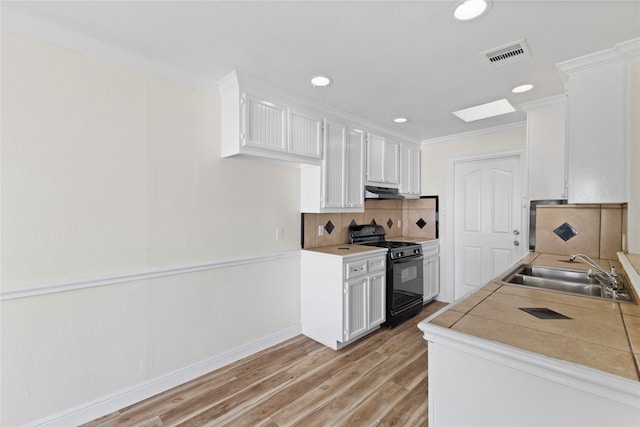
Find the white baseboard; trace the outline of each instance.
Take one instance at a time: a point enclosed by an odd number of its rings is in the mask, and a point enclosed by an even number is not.
[[[29,424],[29,426],[65,426],[78,425],[91,421],[182,384],[246,357],[301,334],[301,324],[297,324],[276,333],[259,339],[227,352],[141,384],[120,391],[57,413]]]

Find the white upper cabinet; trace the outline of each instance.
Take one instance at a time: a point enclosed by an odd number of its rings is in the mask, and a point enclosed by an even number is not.
[[[219,82],[221,98],[222,137],[221,144],[221,156],[248,155],[301,164],[319,164],[322,157],[322,116],[292,103],[286,96],[265,86],[252,83],[250,79],[241,77],[249,83],[241,85],[240,76],[234,72]]]
[[[376,185],[380,185],[397,188],[399,184],[399,165],[400,145],[398,142],[392,141],[384,137],[369,133],[367,140],[367,159],[366,180],[367,184]]]
[[[322,157],[322,119],[316,115],[289,108],[288,111],[288,152],[302,156],[320,160]]]
[[[568,197],[569,203],[622,203],[628,201],[629,137],[629,85],[628,60],[617,48],[558,64],[567,77],[566,86],[567,153]]]
[[[351,115],[285,91],[282,89],[234,71],[218,82],[221,100],[221,157],[248,156],[274,160],[281,165],[301,167],[301,212],[363,212],[364,206],[365,178],[368,166],[370,185],[399,188],[400,144],[375,134],[367,134],[363,129],[385,134],[385,129]],[[415,171],[419,171],[419,156],[411,159],[411,177],[408,186],[409,194],[419,194],[419,176],[415,180]]]
[[[566,178],[565,109],[565,97],[561,95],[520,105],[527,114],[527,143],[529,182],[529,200],[567,199]]]
[[[362,212],[364,208],[364,132],[350,128],[346,124],[333,120],[325,120],[324,127],[324,156],[321,167],[308,167],[301,170],[301,212],[342,212],[355,211]]]
[[[399,192],[407,198],[418,198],[420,194],[420,183],[421,175],[420,171],[421,157],[420,147],[413,144],[403,143],[400,147],[400,183]]]
[[[345,195],[346,159],[346,125],[334,122],[325,121],[325,153],[324,160],[322,164],[322,174],[323,178],[322,187],[321,208],[326,209],[344,207]]]
[[[345,207],[351,209],[364,209],[364,187],[365,165],[365,135],[363,131],[349,128],[347,130],[346,156]]]
[[[286,107],[248,94],[243,94],[241,99],[242,119],[240,142],[242,146],[256,147],[262,149],[283,152],[287,152],[286,127],[286,122],[287,114]]]

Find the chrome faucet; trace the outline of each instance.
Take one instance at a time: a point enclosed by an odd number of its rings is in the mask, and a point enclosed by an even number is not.
[[[596,270],[594,274],[593,270],[589,270],[588,273],[589,277],[593,277],[599,274],[609,283],[611,290],[615,295],[618,289],[618,274],[615,267],[611,267],[611,271],[607,272],[588,256],[583,254],[575,254],[570,256],[569,261],[573,262],[577,259],[581,260]]]

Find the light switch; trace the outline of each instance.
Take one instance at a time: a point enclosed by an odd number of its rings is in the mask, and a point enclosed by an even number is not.
[[[323,236],[324,234],[324,226],[320,225],[318,227],[318,236]]]

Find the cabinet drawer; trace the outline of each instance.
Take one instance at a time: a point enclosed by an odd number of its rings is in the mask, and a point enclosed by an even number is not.
[[[386,257],[381,257],[377,258],[368,260],[368,272],[384,271],[385,269],[386,264],[385,263]]]
[[[367,273],[367,260],[362,260],[360,261],[356,261],[349,263],[345,263],[345,279],[349,279],[363,275]]]
[[[423,253],[424,259],[427,259],[433,257],[437,257],[439,254],[439,246],[437,241],[432,243],[427,244],[423,244]]]

